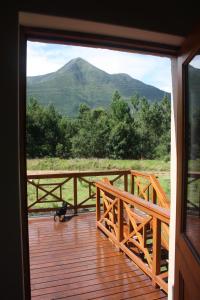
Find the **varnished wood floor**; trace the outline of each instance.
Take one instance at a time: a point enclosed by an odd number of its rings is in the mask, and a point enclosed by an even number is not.
[[[32,299],[39,299],[43,300],[50,299],[74,299],[78,300],[95,299],[115,300],[122,299],[148,300],[155,299],[167,299],[166,295],[161,291],[153,287],[150,280],[138,267],[115,248],[112,244],[95,226],[95,215],[92,213],[83,215],[79,215],[64,223],[54,223],[53,217],[41,218],[35,218],[29,219],[30,259],[31,277]]]

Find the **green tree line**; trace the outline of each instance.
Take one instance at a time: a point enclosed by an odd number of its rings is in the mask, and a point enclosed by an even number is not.
[[[156,158],[169,159],[170,147],[170,101],[166,96],[159,102],[150,103],[147,99],[136,95],[126,100],[116,91],[108,108],[99,108],[93,109],[85,104],[80,105],[77,118],[70,118],[61,114],[51,105],[47,107],[43,106],[35,99],[31,98],[27,105],[27,125],[26,129],[27,135],[27,158],[46,157],[44,156],[67,158],[90,158],[94,157],[99,158],[128,159],[151,159]]]

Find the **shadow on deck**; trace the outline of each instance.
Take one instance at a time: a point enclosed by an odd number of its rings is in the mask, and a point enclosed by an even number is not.
[[[63,223],[54,223],[53,217],[33,218],[29,219],[30,268],[31,270],[31,281],[32,299],[73,299],[80,300],[93,299],[134,299],[136,300],[167,299],[167,295],[159,289],[154,288],[150,279],[128,258],[123,253],[119,252],[116,248],[104,235],[100,230],[96,229],[95,213],[89,213],[76,216]]]

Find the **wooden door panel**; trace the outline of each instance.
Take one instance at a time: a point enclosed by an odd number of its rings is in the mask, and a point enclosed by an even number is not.
[[[197,163],[200,159],[200,68],[200,27],[185,42],[181,54],[177,60],[177,64],[176,75],[178,79],[177,92],[176,137],[177,135],[177,203],[176,226],[176,242],[175,265],[175,273],[174,296],[175,300],[200,300],[200,167]],[[194,129],[196,125],[198,130]]]

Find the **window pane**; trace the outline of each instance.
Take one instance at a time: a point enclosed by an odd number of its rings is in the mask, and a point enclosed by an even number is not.
[[[200,55],[196,55],[188,65],[188,77],[187,88],[188,86],[186,101],[186,126],[185,130],[186,134],[185,139],[187,159],[187,185],[186,189],[187,194],[186,227],[186,234],[188,238],[198,254],[200,255]]]

